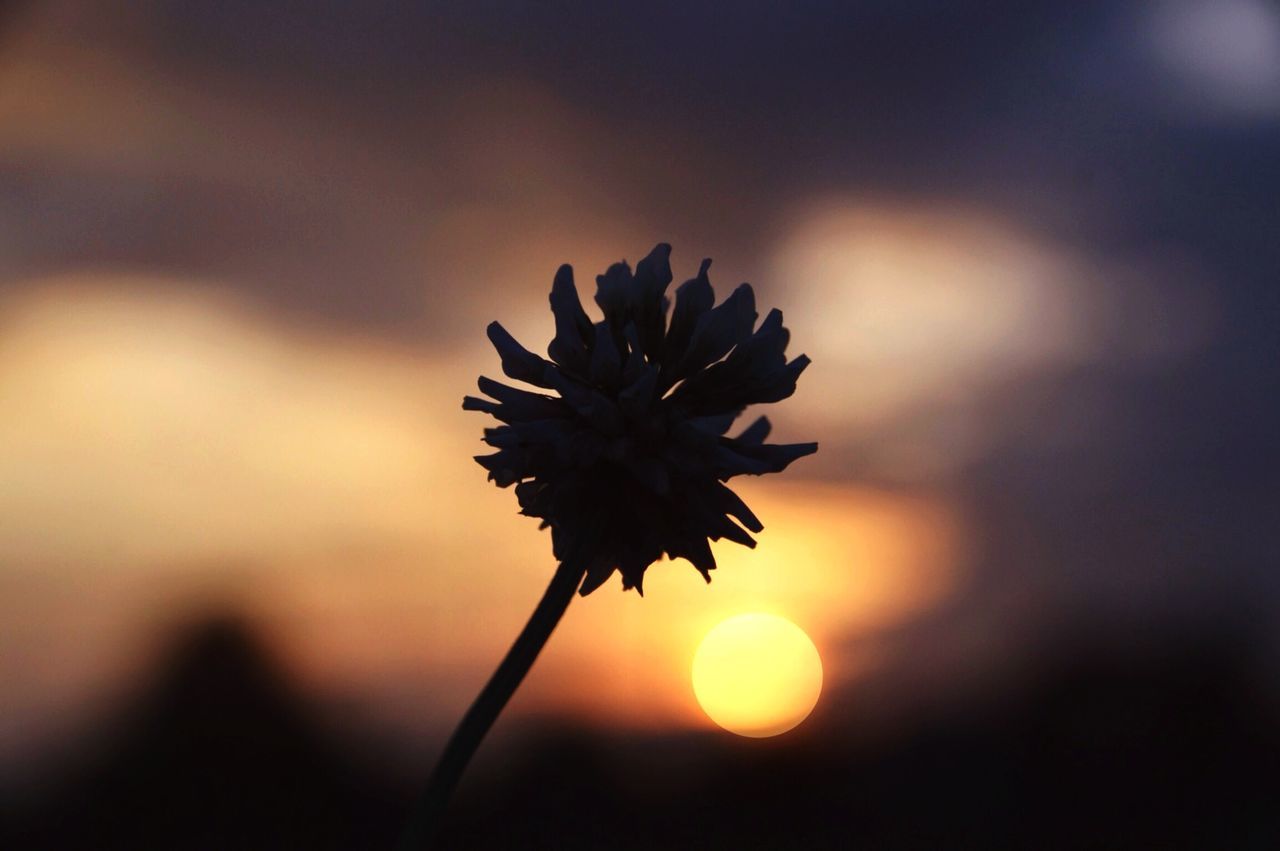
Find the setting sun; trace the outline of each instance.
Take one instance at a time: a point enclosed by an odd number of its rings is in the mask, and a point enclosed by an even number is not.
[[[808,635],[791,621],[776,615],[753,613],[732,617],[713,628],[702,641],[694,657],[692,675],[694,692],[701,707],[715,723],[736,734],[757,738],[774,736],[794,728],[809,715],[820,693],[823,676],[822,663],[817,650]]]

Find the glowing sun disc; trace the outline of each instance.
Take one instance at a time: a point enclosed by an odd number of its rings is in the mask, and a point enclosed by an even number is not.
[[[820,694],[823,676],[821,659],[813,642],[800,627],[780,616],[760,613],[750,613],[729,618],[712,629],[701,642],[694,656],[692,674],[694,693],[703,710],[719,726],[739,735],[758,738],[774,736],[794,728],[810,714]]]

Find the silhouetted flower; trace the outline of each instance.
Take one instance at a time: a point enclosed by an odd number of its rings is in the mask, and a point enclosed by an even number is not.
[[[789,335],[779,310],[772,310],[757,329],[753,290],[744,283],[717,307],[707,275],[710,260],[703,260],[697,276],[677,288],[669,323],[670,245],[660,244],[632,270],[622,261],[597,278],[596,301],[605,317],[594,325],[581,306],[569,264],[559,267],[549,296],[557,333],[548,348],[550,362],[520,346],[497,321],[486,329],[508,377],[555,392],[559,397],[518,389],[481,376],[478,388],[494,401],[466,396],[462,407],[491,414],[504,424],[485,430],[485,441],[499,451],[476,459],[500,488],[514,485],[523,514],[540,518],[552,532],[554,556],[562,562],[573,558],[587,570],[579,593],[588,594],[619,569],[625,587],[641,591],[644,571],[664,554],[688,559],[708,581],[715,562],[707,540],[726,538],[753,548],[762,523],[724,482],[737,475],[781,472],[791,461],[816,451],[817,443],[778,445],[764,443],[771,424],[762,416],[735,437],[724,436],[746,405],[779,401],[791,395],[809,358],[784,359]]]

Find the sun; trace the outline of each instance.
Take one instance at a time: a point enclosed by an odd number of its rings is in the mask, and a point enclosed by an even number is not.
[[[693,689],[698,702],[710,718],[721,727],[739,735],[757,738],[779,735],[797,726],[810,714],[820,694],[823,676],[822,662],[814,643],[800,627],[779,615],[751,613],[728,618],[712,629],[702,641],[694,657],[692,671]]]

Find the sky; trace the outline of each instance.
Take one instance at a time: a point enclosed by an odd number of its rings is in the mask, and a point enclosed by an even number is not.
[[[1277,297],[1280,268],[1280,9],[1261,0],[1172,0],[1143,3],[744,3],[730,16],[711,4],[293,3],[57,0],[0,4],[0,725],[0,771],[51,755],[145,671],[166,631],[207,609],[232,608],[252,615],[337,718],[374,720],[416,742],[433,741],[461,710],[522,623],[552,569],[549,541],[473,463],[484,421],[459,409],[477,376],[499,370],[482,329],[496,318],[534,350],[553,335],[546,297],[557,265],[573,263],[581,286],[611,263],[670,241],[678,281],[709,256],[719,294],[748,279],[762,304],[784,310],[794,351],[813,359],[796,396],[769,412],[783,441],[819,441],[819,455],[741,489],[767,527],[756,552],[719,547],[722,567],[709,587],[683,562],[655,567],[643,600],[612,585],[575,604],[511,711],[581,714],[599,723],[674,729],[709,725],[696,709],[686,670],[698,637],[721,618],[757,608],[790,616],[815,638],[840,701],[876,694],[877,706],[831,705],[824,710],[889,714],[954,693],[1031,660],[1044,636],[1116,622],[1141,630],[1206,618],[1236,623],[1277,659]]]

